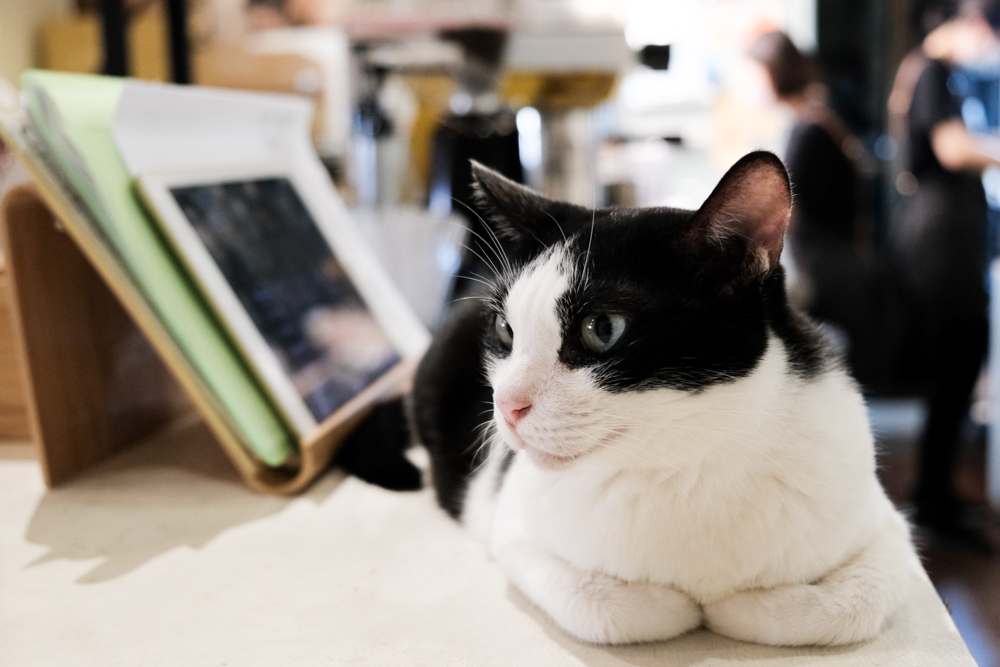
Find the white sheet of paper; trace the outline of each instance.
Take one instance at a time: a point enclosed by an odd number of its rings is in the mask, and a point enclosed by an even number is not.
[[[310,133],[313,110],[310,100],[293,96],[195,87],[185,87],[137,81],[127,81],[113,124],[114,136],[128,169],[133,176],[154,171],[201,170],[225,169],[234,165],[281,163],[291,162],[304,151],[311,152]]]

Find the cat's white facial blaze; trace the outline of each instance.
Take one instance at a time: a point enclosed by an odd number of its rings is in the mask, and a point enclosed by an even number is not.
[[[574,278],[574,265],[561,244],[541,256],[526,269],[511,287],[505,301],[505,317],[513,333],[513,344],[509,356],[491,360],[488,366],[489,379],[494,391],[494,420],[501,436],[512,449],[523,450],[532,461],[544,468],[560,468],[586,455],[605,444],[615,434],[606,430],[600,409],[605,392],[598,387],[591,372],[586,369],[571,370],[561,363],[558,356],[563,334],[557,307],[559,299],[570,287]]]

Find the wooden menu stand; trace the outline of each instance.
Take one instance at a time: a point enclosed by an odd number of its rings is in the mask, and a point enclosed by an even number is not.
[[[303,489],[328,466],[340,442],[378,398],[400,390],[413,374],[413,363],[401,363],[323,423],[313,436],[302,440],[295,463],[279,468],[268,467],[252,456],[220,406],[132,283],[110,257],[108,249],[78,217],[78,213],[54,190],[48,190],[43,183],[17,187],[5,197],[0,215],[15,333],[15,346],[21,358],[30,427],[47,485],[54,487],[173,420],[186,408],[178,396],[185,393],[248,485],[262,493],[289,494]]]
[[[5,263],[2,255],[0,255],[0,441],[28,439],[29,435],[27,412],[24,402],[24,393],[21,383],[20,362],[14,350],[12,318],[10,306],[7,300],[7,275]]]

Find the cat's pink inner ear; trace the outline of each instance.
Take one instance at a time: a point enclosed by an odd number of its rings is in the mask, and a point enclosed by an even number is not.
[[[722,216],[719,224],[735,226],[734,233],[749,240],[752,247],[766,265],[759,266],[763,271],[768,272],[778,264],[791,212],[791,204],[787,181],[781,174],[768,170],[768,173],[754,173],[745,181],[736,201],[731,202],[732,214]]]
[[[791,197],[787,173],[779,159],[771,153],[757,152],[744,157],[725,176],[699,212],[698,232],[714,244],[725,245],[727,239],[743,238],[752,257],[747,257],[752,268],[761,273],[770,273],[778,264],[791,212]]]

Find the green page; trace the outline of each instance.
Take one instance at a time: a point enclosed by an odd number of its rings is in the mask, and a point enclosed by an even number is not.
[[[114,78],[32,71],[23,74],[22,87],[28,94],[28,112],[42,140],[102,226],[142,292],[191,363],[219,401],[253,453],[270,466],[282,465],[297,449],[297,441],[264,392],[161,235],[134,196],[128,172],[116,146],[110,127],[123,89],[123,80]]]

